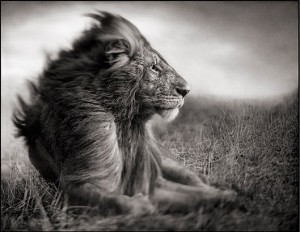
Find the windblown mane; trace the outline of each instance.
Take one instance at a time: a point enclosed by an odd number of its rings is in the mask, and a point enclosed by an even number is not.
[[[102,186],[106,186],[105,191],[122,193],[133,195],[139,192],[147,192],[152,191],[156,176],[160,171],[160,161],[157,144],[149,127],[145,123],[143,111],[136,100],[136,93],[142,73],[142,69],[137,69],[133,72],[127,64],[141,46],[150,46],[146,39],[141,35],[138,29],[122,17],[113,17],[110,13],[99,12],[99,14],[88,14],[98,22],[88,30],[84,31],[81,37],[74,42],[71,50],[62,50],[59,54],[57,59],[49,61],[37,84],[32,84],[32,94],[31,103],[27,104],[20,98],[21,110],[14,112],[14,122],[19,130],[19,135],[25,136],[31,160],[36,159],[39,154],[37,147],[37,140],[41,142],[50,157],[63,175],[65,182],[75,183],[99,181]],[[37,168],[47,180],[54,181],[58,178],[57,173],[49,173],[51,170],[37,164]],[[122,170],[121,175],[117,174]],[[43,169],[47,170],[46,174]]]

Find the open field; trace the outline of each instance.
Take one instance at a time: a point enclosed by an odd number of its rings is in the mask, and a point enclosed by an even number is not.
[[[106,218],[88,209],[68,209],[60,193],[45,184],[34,169],[26,166],[21,169],[20,160],[16,166],[15,159],[10,157],[26,156],[26,151],[18,144],[11,142],[11,146],[6,146],[6,150],[1,150],[1,160],[5,160],[6,166],[1,167],[2,176],[1,181],[1,230],[130,230],[278,230],[293,230],[298,231],[299,185],[299,168],[298,163],[299,155],[298,96],[295,94],[287,97],[279,103],[262,102],[230,101],[204,98],[199,101],[192,97],[188,98],[178,118],[168,126],[164,125],[153,126],[163,144],[172,151],[176,160],[193,171],[206,174],[212,184],[222,188],[231,188],[237,191],[239,198],[238,202],[235,206],[221,205],[215,208],[203,207],[197,212],[184,215],[156,215],[134,218],[130,216],[119,216]]]

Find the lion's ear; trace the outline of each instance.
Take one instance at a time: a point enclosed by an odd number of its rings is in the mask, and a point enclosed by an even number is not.
[[[129,63],[130,59],[130,46],[129,42],[123,39],[121,39],[117,40],[108,42],[105,49],[105,53],[107,60],[107,61],[110,65],[112,67],[116,68],[121,67]]]

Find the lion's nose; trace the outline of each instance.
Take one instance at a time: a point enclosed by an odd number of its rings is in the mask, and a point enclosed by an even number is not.
[[[176,87],[176,89],[177,93],[183,96],[184,97],[189,93],[191,88],[190,87],[187,83],[185,86]]]

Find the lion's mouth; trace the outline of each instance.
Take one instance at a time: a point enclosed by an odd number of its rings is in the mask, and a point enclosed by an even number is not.
[[[162,110],[170,110],[182,107],[184,103],[184,98],[181,96],[161,96],[157,98],[156,104],[156,108]]]
[[[169,122],[175,119],[179,112],[179,108],[183,106],[184,102],[184,98],[180,96],[179,97],[169,96],[162,96],[164,97],[160,97],[157,102],[158,103],[155,108],[156,108],[156,112],[163,118],[167,121]]]

